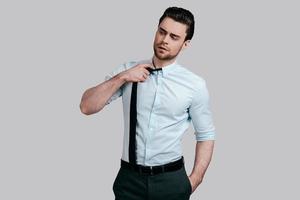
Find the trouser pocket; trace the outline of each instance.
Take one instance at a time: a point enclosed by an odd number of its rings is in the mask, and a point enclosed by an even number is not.
[[[185,174],[185,178],[189,193],[190,196],[192,193],[192,186],[188,176],[185,169],[184,170]]]
[[[115,192],[117,187],[120,185],[120,179],[122,175],[122,173],[123,173],[121,168],[120,168],[114,181],[113,186],[113,191]]]

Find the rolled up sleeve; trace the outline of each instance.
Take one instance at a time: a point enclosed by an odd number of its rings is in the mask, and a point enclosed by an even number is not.
[[[189,117],[191,118],[192,122],[195,132],[195,136],[197,141],[215,140],[215,126],[214,128],[212,113],[210,109],[209,97],[209,93],[206,86],[206,82],[203,80],[195,93],[191,104],[189,108]]]
[[[104,79],[105,81],[109,80],[116,75],[125,70],[126,70],[126,64],[123,64],[119,66],[114,69],[108,74],[106,75]],[[122,96],[123,92],[123,86],[121,86],[110,98],[106,103],[106,105],[110,104],[111,102],[115,100],[119,97]]]

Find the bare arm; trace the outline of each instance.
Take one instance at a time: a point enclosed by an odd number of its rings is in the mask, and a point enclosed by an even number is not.
[[[80,109],[83,114],[90,115],[98,112],[103,109],[103,108],[106,104],[106,103],[110,98],[124,83],[128,82],[132,82],[145,81],[149,75],[149,71],[144,68],[148,67],[152,67],[148,65],[150,64],[139,64],[134,67],[120,73],[116,75],[109,80],[106,81],[94,87],[87,89],[83,94],[82,99],[81,97]]]
[[[80,107],[81,112],[87,115],[93,114],[99,112],[104,107],[106,103],[109,99],[126,81],[125,77],[121,74],[117,74],[117,75],[110,79],[96,86],[86,90],[83,95],[81,100]]]
[[[212,157],[214,145],[214,141],[213,140],[210,140],[206,141],[198,141],[196,145],[195,154],[195,160],[193,169],[191,174],[189,177],[192,187],[192,192],[194,192],[196,188],[200,185],[204,177],[204,175],[210,163]]]

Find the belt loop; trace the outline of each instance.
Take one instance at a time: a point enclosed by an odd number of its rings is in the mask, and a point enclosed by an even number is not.
[[[153,175],[153,169],[151,165],[150,168],[150,174]]]
[[[162,173],[166,172],[165,171],[165,166],[162,166]]]

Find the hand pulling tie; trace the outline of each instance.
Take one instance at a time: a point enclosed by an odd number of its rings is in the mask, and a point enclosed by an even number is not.
[[[136,165],[137,164],[136,153],[136,135],[137,111],[136,107],[137,99],[137,83],[139,82],[133,82],[132,85],[131,97],[130,108],[130,124],[129,131],[130,129],[129,138],[129,162]],[[156,68],[154,69],[150,67],[146,68],[152,75],[154,71],[159,71],[163,69],[161,68]],[[152,62],[154,67],[156,67],[154,64],[153,60]]]

